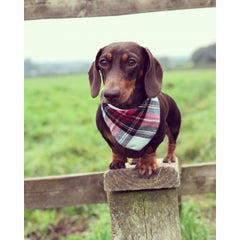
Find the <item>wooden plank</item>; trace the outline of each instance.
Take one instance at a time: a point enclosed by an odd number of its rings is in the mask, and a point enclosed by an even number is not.
[[[216,192],[216,163],[200,163],[202,164],[184,165],[182,166],[181,170],[181,185],[179,191],[181,192],[178,194],[182,195],[199,194],[203,193]]]
[[[125,240],[144,240],[148,239],[153,240],[181,240],[179,222],[178,199],[177,201],[178,193],[176,189],[162,189],[160,190],[154,190],[118,192],[108,192],[108,199],[111,219],[112,239]]]
[[[103,173],[93,173],[89,174],[71,175],[63,176],[49,177],[29,179],[25,180],[24,187],[25,209],[39,209],[60,207],[69,206],[73,206],[83,204],[106,203],[107,201],[106,194],[103,188]]]
[[[25,209],[33,209],[50,208],[68,206],[73,206],[83,204],[106,203],[107,199],[103,184],[103,178],[104,172],[95,173],[72,175],[49,177],[26,179],[24,185]],[[212,192],[216,192],[216,163],[203,163],[205,164],[183,165],[181,169],[181,185],[179,189],[179,195],[185,195],[203,193]],[[130,176],[131,181],[126,180],[122,181],[129,188],[135,189],[140,187],[139,181],[142,181],[143,185],[148,188],[154,188],[154,186],[149,186],[151,181],[145,178],[139,178],[134,170],[131,169],[133,176]],[[113,169],[110,174],[114,180],[115,174],[119,174]],[[160,175],[164,176],[166,169]],[[125,169],[121,169],[120,172],[125,172]],[[120,174],[123,178],[125,173]],[[117,189],[114,186],[113,184],[113,189]],[[159,181],[157,177],[155,180]],[[110,183],[109,187],[112,188]],[[116,180],[114,184],[117,184]],[[153,180],[153,185],[155,184]]]
[[[179,187],[180,181],[178,170],[178,162],[174,163],[162,163],[162,159],[158,159],[158,165],[159,167],[156,173],[149,178],[147,177],[141,177],[138,172],[134,168],[134,166],[128,166],[127,168],[114,171],[110,170],[104,173],[104,188],[106,192],[115,191],[133,191],[137,190],[156,189],[168,188]]]
[[[39,19],[58,18],[72,18],[85,17],[108,16],[113,16],[117,15],[130,14],[161,11],[167,10],[188,9],[194,8],[215,7],[216,5],[216,0],[162,0],[158,1],[152,0],[129,0],[123,1],[111,0],[113,1],[105,0],[97,0],[93,1],[87,0],[24,0],[24,19],[27,20]]]

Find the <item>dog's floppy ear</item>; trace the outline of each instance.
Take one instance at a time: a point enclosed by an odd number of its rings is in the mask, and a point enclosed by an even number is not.
[[[101,53],[101,48],[97,54],[95,61],[92,64],[90,69],[88,73],[89,77],[90,86],[91,90],[91,96],[94,98],[98,96],[100,90],[101,84],[101,78],[97,64],[98,64],[98,59]]]
[[[161,92],[162,82],[163,72],[162,68],[160,64],[153,56],[150,51],[146,48],[144,48],[145,58],[146,56],[147,64],[148,64],[146,69],[144,81],[145,85],[145,90],[148,97],[151,98],[155,97]]]

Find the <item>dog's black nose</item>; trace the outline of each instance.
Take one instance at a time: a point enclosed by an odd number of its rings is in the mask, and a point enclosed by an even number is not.
[[[118,99],[120,95],[120,91],[118,90],[104,90],[103,93],[104,97],[109,101],[112,102],[110,101],[114,101]]]

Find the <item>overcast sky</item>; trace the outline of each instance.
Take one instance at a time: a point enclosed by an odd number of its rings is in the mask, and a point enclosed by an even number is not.
[[[34,62],[53,61],[90,60],[94,59],[98,49],[112,42],[121,41],[134,41],[150,49],[153,54],[159,56],[188,56],[199,47],[206,46],[216,42],[216,8],[204,8],[200,9],[169,11],[110,17],[86,18],[44,20],[24,21],[24,58],[31,58]]]

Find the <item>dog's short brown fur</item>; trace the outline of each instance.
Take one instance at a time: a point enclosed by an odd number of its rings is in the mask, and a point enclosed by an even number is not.
[[[97,126],[102,135],[112,149],[112,160],[109,166],[112,169],[125,168],[125,163],[129,157],[133,159],[140,174],[149,176],[157,170],[156,149],[163,140],[166,134],[168,137],[168,151],[162,162],[175,162],[176,158],[175,154],[176,140],[179,132],[181,121],[181,117],[180,112],[174,100],[170,97],[161,91],[163,72],[160,64],[152,55],[149,50],[133,42],[118,42],[109,45],[100,49],[89,71],[89,76],[91,91],[91,95],[94,99],[99,93],[101,84],[101,75],[102,77],[104,86],[103,91],[103,98],[105,103],[110,103],[118,108],[129,109],[139,106],[146,98],[151,98],[158,97],[160,102],[161,109],[159,129],[152,139],[142,150],[138,151],[127,149],[118,144],[111,134],[109,129],[105,123],[99,106],[97,113],[96,120]]]

